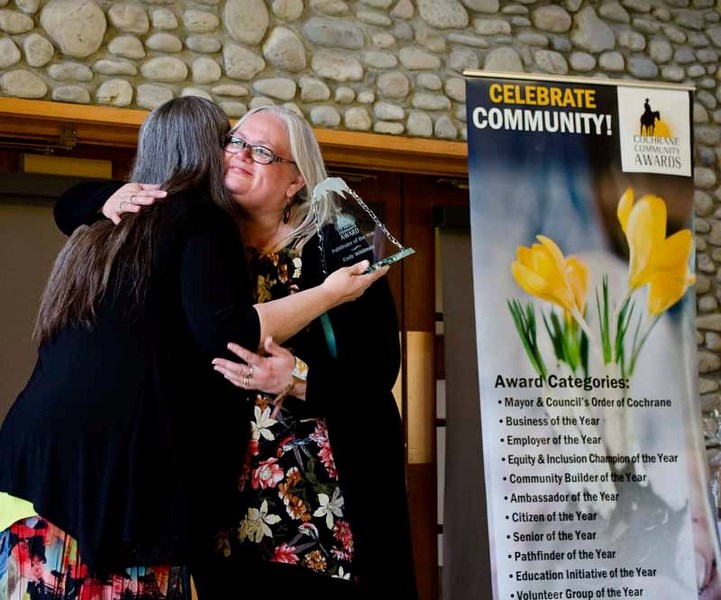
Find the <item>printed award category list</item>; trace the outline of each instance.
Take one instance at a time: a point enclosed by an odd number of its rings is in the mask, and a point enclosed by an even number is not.
[[[627,549],[655,541],[630,537],[645,529],[633,519],[647,519],[646,511],[639,504],[651,496],[648,471],[653,470],[655,476],[680,481],[687,477],[684,455],[685,441],[683,432],[662,452],[645,452],[634,445],[630,421],[648,411],[661,411],[659,417],[674,419],[678,408],[671,398],[634,398],[624,390],[603,390],[603,394],[563,390],[558,393],[528,389],[525,395],[500,389],[495,408],[494,439],[483,443],[496,445],[490,483],[493,487],[493,520],[498,597],[516,600],[532,600],[556,598],[657,598],[655,590],[662,588],[668,575],[652,560],[644,560]],[[695,590],[689,590],[688,599],[696,598]],[[659,521],[659,532],[665,525]]]

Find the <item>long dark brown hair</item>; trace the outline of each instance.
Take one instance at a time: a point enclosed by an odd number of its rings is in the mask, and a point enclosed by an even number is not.
[[[125,213],[117,226],[107,219],[76,230],[58,255],[43,294],[33,336],[38,343],[48,340],[66,326],[82,324],[90,327],[95,320],[97,305],[106,292],[111,274],[130,291],[129,297],[122,299],[127,310],[131,312],[142,304],[152,269],[154,247],[165,208],[175,195],[195,192],[198,196],[208,198],[236,218],[238,210],[227,192],[224,182],[223,140],[230,127],[228,118],[216,104],[198,97],[182,97],[168,101],[151,112],[140,129],[138,148],[130,181],[160,184],[168,193],[166,199],[137,214]]]

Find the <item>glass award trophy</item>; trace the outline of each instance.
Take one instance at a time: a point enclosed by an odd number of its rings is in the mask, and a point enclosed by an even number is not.
[[[349,266],[365,259],[371,262],[368,271],[392,264],[414,253],[414,249],[404,247],[389,231],[368,205],[340,177],[330,177],[317,184],[312,193],[311,209],[317,230],[323,263],[323,270],[327,274],[341,267]]]

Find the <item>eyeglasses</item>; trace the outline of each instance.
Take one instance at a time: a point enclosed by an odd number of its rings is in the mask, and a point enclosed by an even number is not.
[[[256,163],[261,164],[286,163],[295,164],[294,161],[279,156],[268,148],[261,145],[257,145],[251,144],[239,137],[232,135],[227,135],[225,139],[224,151],[230,154],[236,154],[246,149],[249,151],[251,160]]]

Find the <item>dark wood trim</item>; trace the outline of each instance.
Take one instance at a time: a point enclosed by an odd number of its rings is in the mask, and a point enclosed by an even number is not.
[[[323,129],[315,129],[314,131],[323,152],[324,158],[329,164],[355,166],[368,169],[421,174],[456,175],[467,177],[467,146],[465,142],[440,141],[438,140]]]
[[[437,551],[437,535],[436,504],[435,500],[437,496],[435,464],[430,463],[408,464],[409,505],[412,529],[416,575],[419,593],[419,600],[437,600],[439,596],[439,585]],[[428,502],[431,497],[434,502]]]
[[[0,98],[0,138],[5,141],[14,139],[18,141],[37,141],[69,147],[79,144],[134,148],[137,144],[137,138],[139,127],[147,115],[146,111],[113,108],[11,98]]]
[[[415,249],[415,254],[403,261],[403,332],[423,333],[433,338],[435,326],[435,236],[432,224],[432,212],[433,198],[427,195],[427,178],[409,175],[404,177],[403,196],[403,237],[405,244]],[[432,396],[432,401],[424,401],[411,409],[417,413],[413,421],[421,423],[422,431],[412,434],[429,441],[431,445],[420,462],[412,456],[408,466],[408,482],[414,554],[420,600],[434,600],[439,597],[437,534],[437,493],[435,433],[435,390],[431,388],[425,391]]]
[[[147,115],[147,111],[12,98],[0,98],[0,147],[20,142],[37,143],[69,149],[79,144],[132,148],[136,146],[139,127]],[[467,175],[467,144],[460,142],[325,129],[314,129],[327,163],[332,165],[384,171],[446,175]]]

